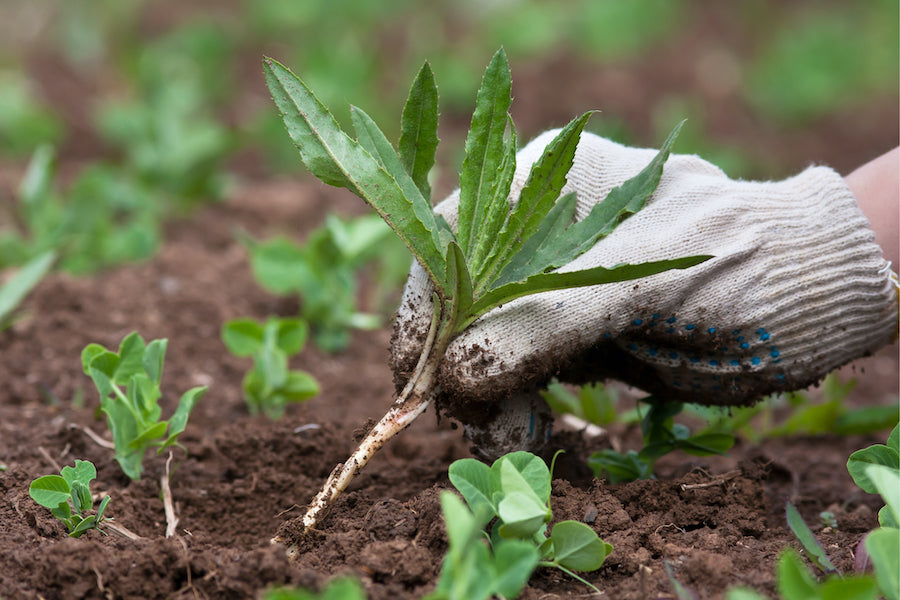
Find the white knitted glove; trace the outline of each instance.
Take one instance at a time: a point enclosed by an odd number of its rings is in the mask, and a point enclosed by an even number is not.
[[[896,333],[898,309],[890,268],[844,180],[830,168],[814,167],[779,183],[736,181],[700,157],[671,154],[658,188],[642,210],[621,223],[613,233],[559,271],[709,254],[716,257],[691,269],[670,271],[635,281],[549,292],[520,298],[485,315],[450,344],[439,377],[443,408],[466,424],[481,427],[504,411],[484,404],[535,391],[554,377],[575,383],[614,377],[663,398],[714,405],[746,405],[773,391],[801,389],[817,381],[833,369],[891,342]],[[581,138],[564,192],[575,191],[578,201],[576,217],[580,219],[613,188],[644,169],[657,150],[632,149],[585,132]],[[397,381],[403,381],[416,361],[431,317],[431,284],[417,263],[412,269],[395,326],[392,356]],[[532,165],[557,132],[549,130],[520,151],[511,197],[516,199]],[[436,208],[455,227],[457,192]],[[518,415],[520,429],[535,429],[523,415]]]

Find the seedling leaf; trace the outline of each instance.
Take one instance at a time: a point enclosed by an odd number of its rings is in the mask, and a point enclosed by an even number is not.
[[[158,386],[161,381],[166,350],[167,348],[167,340],[162,339],[158,340],[154,340],[147,345],[144,351],[142,361],[143,368],[152,383]]]
[[[879,519],[883,527],[899,528],[900,519],[900,471],[891,469],[882,465],[869,465],[866,469],[867,476],[883,499],[886,505],[879,513]]]
[[[494,476],[490,467],[475,459],[468,458],[455,461],[449,467],[449,480],[463,496],[474,513],[480,510],[489,510],[492,516],[496,515],[496,508],[492,499],[495,491]]]
[[[803,520],[796,508],[791,502],[787,502],[786,507],[786,516],[789,527],[794,533],[806,551],[811,560],[825,573],[834,574],[838,572],[822,546],[809,528]]]
[[[495,560],[495,572],[492,587],[495,593],[504,598],[513,598],[517,597],[540,561],[539,553],[535,547],[527,542],[520,540],[503,540],[494,548]]]
[[[553,525],[550,538],[553,542],[554,562],[568,569],[575,571],[587,572],[599,569],[612,550],[612,546],[599,538],[595,531],[586,524],[575,521],[563,521]]]
[[[281,391],[287,401],[298,402],[315,396],[320,393],[320,388],[316,380],[310,375],[306,373],[297,371],[290,371]]]
[[[292,319],[280,319],[277,323],[277,347],[290,356],[296,354],[304,347],[307,337],[308,327],[305,321],[296,318]]]
[[[549,502],[551,490],[551,478],[549,469],[542,459],[528,452],[520,451],[507,454],[496,461],[491,468],[495,481],[501,482],[503,491],[512,491],[517,490],[526,493],[531,492],[539,502],[545,504]]]
[[[888,445],[876,444],[852,453],[848,459],[847,468],[856,485],[868,493],[876,493],[875,485],[868,477],[867,470],[870,465],[883,465],[895,471],[900,471],[900,441],[898,441],[898,426],[895,426],[888,439]]]
[[[69,500],[71,492],[71,489],[67,481],[62,477],[58,475],[48,475],[37,478],[30,484],[29,495],[40,505],[50,509],[55,509]]]
[[[204,395],[208,388],[203,386],[190,389],[181,396],[178,406],[169,421],[167,433],[169,435],[161,445],[158,452],[162,452],[163,449],[175,443],[179,434],[183,432],[186,426],[190,414],[198,400]]]
[[[224,324],[222,328],[221,336],[230,353],[238,357],[245,357],[250,356],[261,348],[263,344],[263,328],[259,323],[252,319],[234,319]]]
[[[56,259],[56,252],[48,251],[30,260],[20,268],[15,275],[0,287],[0,330],[8,322],[13,312],[27,295],[40,281],[52,267]]]
[[[777,563],[776,569],[777,573],[777,588],[782,597],[789,598],[813,598],[817,597],[816,581],[804,566],[798,554],[793,549],[786,549],[782,553]]]
[[[439,140],[437,135],[438,121],[438,92],[429,63],[425,62],[414,80],[401,116],[401,132],[398,146],[401,160],[406,171],[415,183],[424,198],[430,198],[431,192],[428,176],[435,161],[435,155]]]
[[[897,600],[900,595],[900,533],[897,529],[882,527],[869,533],[865,539],[865,547],[873,564],[879,588],[888,600]]]

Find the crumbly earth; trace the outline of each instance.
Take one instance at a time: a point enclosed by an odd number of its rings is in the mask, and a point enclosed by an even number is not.
[[[385,411],[394,389],[388,363],[389,329],[357,334],[345,353],[328,356],[308,346],[293,364],[316,375],[324,391],[319,397],[291,408],[280,422],[247,415],[239,388],[248,361],[229,356],[219,339],[219,326],[230,317],[293,313],[295,304],[270,297],[252,281],[244,252],[231,234],[238,225],[256,235],[268,235],[297,223],[303,231],[315,226],[329,207],[347,214],[360,210],[355,198],[314,184],[280,181],[240,188],[227,203],[207,208],[168,228],[166,245],[155,259],[86,279],[52,274],[25,303],[29,316],[0,338],[0,531],[0,595],[4,598],[252,598],[271,585],[319,586],[341,573],[359,576],[372,600],[418,598],[434,587],[447,545],[438,501],[451,461],[471,455],[456,425],[429,412],[378,454],[314,534],[298,535],[290,527],[334,465],[351,452],[356,430]],[[615,444],[636,447],[637,432],[617,425],[598,438],[560,429],[547,450],[567,449],[557,469],[552,502],[555,518],[586,521],[616,549],[601,569],[585,577],[613,598],[674,597],[665,567],[668,562],[678,580],[704,598],[719,598],[729,586],[744,584],[773,594],[773,566],[779,550],[795,543],[782,515],[785,501],[791,499],[817,531],[838,568],[852,570],[857,543],[874,524],[878,501],[855,488],[844,467],[848,454],[880,439],[876,436],[802,437],[738,444],[728,458],[696,459],[681,455],[665,457],[659,464],[659,479],[612,486],[592,478],[583,463],[588,453]],[[107,450],[93,442],[86,429],[105,435],[92,382],[80,372],[80,349],[92,341],[114,346],[133,329],[148,339],[169,338],[164,385],[164,414],[169,414],[182,391],[194,385],[210,385],[181,439],[186,450],[175,452],[172,488],[178,520],[176,537],[165,539],[166,520],[159,490],[166,456],[148,455],[144,479],[129,483]],[[141,539],[90,532],[78,539],[69,539],[62,525],[27,495],[30,481],[78,458],[92,460],[99,468],[95,491],[112,496],[108,514]],[[896,346],[866,361],[866,376],[851,402],[884,403],[896,398]],[[587,588],[559,572],[540,570],[521,596],[529,600],[585,596]],[[300,551],[294,562],[268,540],[281,528],[284,535],[295,535]],[[837,514],[838,528],[821,531],[817,514],[826,509]]]

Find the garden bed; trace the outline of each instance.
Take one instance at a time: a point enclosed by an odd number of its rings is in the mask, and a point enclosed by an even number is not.
[[[326,355],[309,346],[294,363],[319,379],[323,394],[291,409],[281,421],[248,416],[239,385],[250,361],[230,356],[218,336],[222,322],[233,317],[293,313],[297,307],[268,295],[253,282],[243,249],[233,238],[235,226],[260,236],[282,231],[288,222],[307,230],[319,223],[326,210],[359,211],[355,198],[317,185],[285,181],[244,187],[225,204],[207,208],[167,228],[167,241],[156,259],[91,277],[49,276],[24,305],[31,315],[0,338],[0,463],[0,529],[0,596],[7,598],[246,598],[275,583],[318,587],[340,573],[359,577],[371,599],[419,598],[435,584],[446,548],[438,492],[450,487],[446,471],[453,460],[470,455],[456,424],[427,414],[378,454],[313,535],[300,536],[300,554],[294,563],[268,541],[285,522],[297,517],[335,464],[347,457],[362,426],[382,414],[394,391],[387,363],[388,329],[354,334],[353,344],[342,354]],[[602,568],[586,578],[612,598],[675,597],[664,565],[668,562],[676,578],[704,598],[719,597],[728,587],[745,583],[770,594],[774,591],[774,563],[780,549],[796,543],[784,520],[784,501],[791,499],[811,525],[825,509],[837,514],[838,528],[818,533],[838,569],[852,569],[854,553],[863,534],[874,527],[879,500],[856,489],[844,466],[851,451],[881,440],[872,436],[797,436],[752,444],[740,441],[727,458],[699,459],[673,454],[658,463],[658,480],[612,485],[593,479],[583,462],[588,454],[615,441],[635,448],[637,433],[618,424],[605,436],[588,438],[575,431],[558,431],[549,447],[568,450],[558,467],[552,502],[555,518],[587,521],[615,549]],[[192,385],[211,385],[193,413],[181,441],[188,452],[177,451],[171,486],[179,522],[176,537],[168,539],[159,482],[166,458],[153,456],[141,481],[128,482],[109,451],[94,443],[84,428],[105,434],[105,423],[94,416],[99,401],[90,380],[81,373],[80,351],[90,341],[114,347],[132,329],[149,339],[170,339],[163,388],[164,415],[173,410],[177,396]],[[112,496],[107,514],[143,539],[133,540],[91,532],[71,540],[62,524],[28,497],[30,481],[78,458],[94,461],[100,474],[94,489]],[[894,346],[865,361],[865,379],[850,400],[855,404],[883,403],[896,394],[897,350]],[[521,597],[534,600],[586,595],[589,589],[556,571],[538,571]]]

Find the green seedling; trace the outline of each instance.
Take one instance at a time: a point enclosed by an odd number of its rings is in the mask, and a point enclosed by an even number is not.
[[[867,575],[841,576],[836,574],[830,575],[819,582],[806,566],[797,552],[789,548],[782,552],[776,565],[776,587],[781,600],[875,600],[879,597],[878,588],[874,580]],[[766,600],[767,597],[749,588],[737,588],[727,591],[726,600]]]
[[[540,393],[552,410],[561,414],[571,414],[580,419],[599,426],[607,425],[625,420],[626,416],[617,414],[618,394],[617,390],[600,383],[593,383],[580,386],[575,393],[570,392],[567,387],[555,381],[549,384],[546,390]]]
[[[302,519],[307,527],[314,527],[325,510],[383,444],[410,424],[432,402],[438,368],[450,342],[481,316],[514,299],[539,292],[630,280],[677,268],[689,268],[711,257],[699,256],[637,264],[625,264],[564,273],[553,270],[576,258],[613,230],[618,223],[640,209],[657,186],[679,126],[665,142],[661,151],[639,175],[617,188],[583,220],[574,224],[575,194],[560,195],[582,131],[591,111],[566,125],[533,167],[516,203],[510,208],[510,194],[516,159],[516,136],[508,112],[511,102],[511,78],[505,53],[501,48],[490,62],[478,93],[460,178],[460,197],[456,232],[432,210],[428,175],[434,163],[437,144],[437,88],[427,62],[414,81],[402,115],[400,140],[396,150],[367,114],[354,106],[351,113],[356,139],[347,134],[304,82],[275,60],[265,58],[264,69],[269,89],[305,165],[316,177],[331,185],[347,188],[372,206],[409,248],[434,285],[432,324],[414,373],[388,413],[370,431],[343,467],[335,470]]]
[[[245,238],[244,243],[248,250],[252,270],[257,281],[268,291],[280,295],[297,294],[301,297],[300,316],[311,325],[313,342],[322,350],[333,353],[342,350],[350,343],[349,329],[375,329],[383,324],[380,316],[358,310],[357,274],[362,267],[375,264],[381,288],[398,288],[409,269],[410,257],[405,247],[381,218],[373,214],[345,221],[334,215],[327,215],[325,224],[311,233],[303,246],[281,236],[261,243]]]
[[[0,68],[0,153],[19,156],[26,155],[41,144],[56,143],[61,139],[64,131],[63,123],[59,116],[43,106],[34,93],[33,83],[24,73]]]
[[[89,273],[119,263],[147,258],[155,251],[159,241],[159,221],[161,217],[152,192],[127,174],[108,165],[93,164],[81,172],[65,193],[56,190],[55,152],[50,146],[42,146],[34,152],[18,191],[16,222],[20,226],[0,233],[0,268],[20,265],[51,250],[58,254],[57,267],[75,274]]]
[[[163,394],[160,389],[167,339],[154,340],[147,344],[137,332],[133,332],[122,341],[117,352],[110,351],[98,344],[88,344],[81,353],[84,373],[90,376],[98,390],[101,400],[100,409],[107,417],[107,423],[112,433],[116,459],[125,474],[132,480],[139,480],[143,469],[143,457],[147,449],[157,447],[159,454],[166,448],[177,444],[177,439],[184,429],[194,405],[206,391],[207,387],[194,387],[182,395],[177,408],[168,422],[160,420],[162,410],[158,403]]]
[[[786,518],[788,525],[803,547],[810,560],[820,569],[827,574],[836,574],[838,571],[828,556],[824,548],[807,525],[797,509],[791,502],[787,502],[786,507]]]
[[[56,258],[55,252],[51,250],[36,257],[20,268],[17,273],[0,286],[0,331],[7,329],[12,325],[16,318],[16,309],[28,294],[43,278],[51,268]]]
[[[263,325],[252,319],[238,319],[227,322],[222,329],[221,336],[230,353],[240,357],[252,357],[254,365],[244,378],[243,383],[244,396],[251,414],[262,413],[273,419],[281,418],[287,403],[304,401],[318,394],[320,390],[317,381],[310,375],[302,371],[288,369],[288,359],[302,350],[307,338],[307,324],[302,320],[270,317]]]
[[[447,586],[461,585],[453,579],[461,576],[465,588],[483,585],[478,569],[485,568],[478,559],[470,566],[471,557],[467,551],[454,556],[454,534],[462,537],[465,530],[476,525],[479,531],[484,524],[496,519],[490,535],[495,561],[509,553],[517,558],[513,563],[518,574],[500,572],[493,574],[492,581],[514,581],[520,590],[535,566],[556,567],[590,586],[573,571],[587,572],[598,569],[612,550],[612,546],[600,539],[588,525],[577,521],[560,521],[547,531],[553,514],[550,506],[551,471],[541,458],[527,452],[515,452],[502,457],[489,466],[474,459],[460,459],[450,465],[449,479],[466,501],[471,512],[460,517],[460,508],[452,506],[453,502],[442,498],[448,533],[451,537],[451,551],[445,564]],[[484,590],[489,595],[498,593],[506,597],[513,597],[499,590]],[[469,547],[459,538],[456,545],[459,550]],[[466,593],[446,597],[467,598]],[[466,572],[466,576],[454,574],[456,570]],[[507,544],[511,541],[519,542],[514,546]],[[469,576],[475,579],[470,583],[466,581]]]
[[[268,590],[262,594],[262,600],[365,600],[365,594],[362,587],[355,579],[341,578],[332,581],[319,593],[297,588],[277,588]]]
[[[840,574],[826,555],[824,549],[806,525],[794,507],[788,502],[786,513],[788,522],[809,557],[827,575],[820,582],[806,566],[796,551],[787,548],[779,557],[776,574],[779,597],[785,600],[874,600],[882,597],[891,600],[897,600],[900,595],[900,530],[897,526],[900,513],[900,435],[896,426],[889,436],[887,445],[877,444],[853,453],[848,461],[848,470],[859,487],[869,493],[879,493],[887,504],[879,513],[880,526],[865,537],[864,547],[874,567],[874,577],[866,574],[850,576]],[[726,593],[726,600],[763,600],[765,596],[746,588],[735,588]]]
[[[110,501],[110,496],[103,497],[95,514],[89,514],[93,509],[93,500],[90,490],[90,485],[97,475],[95,466],[89,461],[75,460],[74,467],[66,466],[61,469],[60,475],[48,475],[37,478],[30,483],[29,494],[37,503],[49,509],[54,516],[64,522],[68,529],[70,537],[78,537],[90,529],[100,530],[101,523],[108,518],[103,516]]]
[[[874,566],[875,574],[880,590],[888,600],[897,600],[900,595],[900,464],[900,429],[896,425],[888,437],[887,445],[877,444],[855,452],[849,458],[847,468],[857,485],[866,492],[880,494],[885,502],[885,506],[879,511],[878,517],[880,526],[865,537],[865,548]]]
[[[644,447],[638,452],[631,450],[624,454],[610,449],[601,450],[591,455],[588,462],[598,477],[602,477],[604,472],[611,483],[616,483],[638,479],[650,479],[653,475],[653,466],[660,457],[677,450],[696,456],[705,456],[724,453],[734,444],[734,437],[726,433],[709,432],[691,435],[690,430],[683,424],[674,423],[673,417],[682,411],[683,405],[675,402],[663,402],[651,397],[642,400],[650,405],[641,422],[644,443]]]
[[[540,553],[533,543],[517,539],[498,539],[486,544],[484,528],[493,517],[485,508],[474,513],[451,491],[443,491],[440,498],[447,533],[449,549],[443,560],[440,578],[434,592],[426,596],[424,600],[486,600],[493,597],[516,598],[540,562]]]

